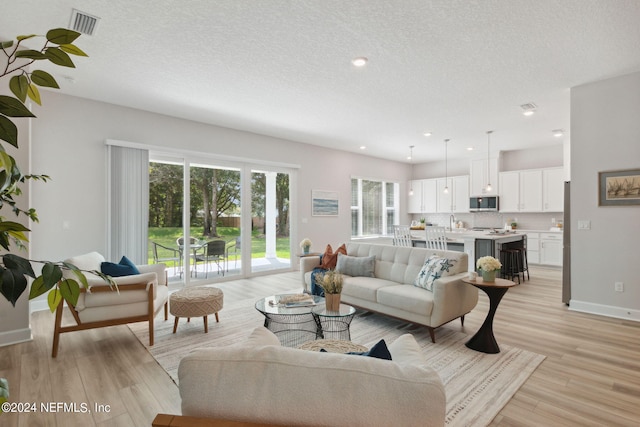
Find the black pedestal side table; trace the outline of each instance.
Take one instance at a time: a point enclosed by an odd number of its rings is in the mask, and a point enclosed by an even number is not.
[[[480,328],[472,338],[464,344],[469,348],[480,352],[492,354],[500,353],[500,349],[494,336],[493,331],[493,320],[498,306],[502,298],[509,288],[518,285],[512,281],[498,278],[495,279],[495,282],[485,282],[479,277],[473,280],[470,280],[466,278],[462,279],[463,282],[474,286],[482,290],[489,296],[490,308],[485,320]]]

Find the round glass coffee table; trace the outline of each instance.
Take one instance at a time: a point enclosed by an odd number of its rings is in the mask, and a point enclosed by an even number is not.
[[[319,337],[323,339],[338,340],[343,340],[350,341],[350,324],[355,315],[356,311],[354,307],[346,304],[340,304],[340,311],[328,311],[324,304],[313,307],[312,314],[316,322]]]
[[[283,346],[292,347],[297,347],[304,343],[321,337],[317,324],[312,313],[312,309],[319,307],[325,308],[324,298],[316,295],[310,295],[313,301],[310,305],[296,306],[289,306],[281,302],[287,297],[291,297],[291,293],[281,295],[272,295],[261,299],[256,302],[255,308],[265,316],[264,326],[275,334],[279,339]]]

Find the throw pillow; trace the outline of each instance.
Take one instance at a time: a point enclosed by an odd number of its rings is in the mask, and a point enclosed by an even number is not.
[[[358,276],[365,277],[375,277],[374,273],[375,265],[375,256],[365,257],[356,257],[339,254],[337,264],[335,270],[343,274],[354,277]]]
[[[338,255],[341,253],[345,255],[347,254],[346,245],[342,244],[334,253],[330,244],[328,244],[322,257],[321,262],[321,268],[326,269],[335,269],[337,261]]]
[[[101,272],[108,275],[112,277],[117,277],[133,275],[140,274],[140,272],[134,263],[125,256],[123,256],[118,264],[109,262],[101,262]]]
[[[378,358],[388,360],[393,360],[384,339],[382,339],[372,347],[369,351],[365,352],[351,352],[345,353],[351,355],[359,355]],[[325,352],[327,351],[321,348],[320,352]]]
[[[450,269],[456,261],[432,255],[426,261],[414,282],[415,286],[423,288],[429,291],[433,291],[433,285],[434,281],[441,277],[447,276]]]

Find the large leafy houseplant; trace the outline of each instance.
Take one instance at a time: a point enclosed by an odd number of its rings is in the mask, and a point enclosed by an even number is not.
[[[67,29],[59,28],[50,30],[43,36],[33,34],[16,37],[16,40],[0,41],[0,46],[5,64],[0,63],[0,79],[9,78],[9,89],[14,96],[0,95],[0,139],[18,149],[18,128],[12,121],[16,118],[35,118],[34,114],[26,107],[27,99],[41,106],[41,99],[38,87],[58,89],[59,85],[51,74],[33,67],[40,62],[47,61],[62,67],[76,67],[69,55],[88,56],[73,43],[81,34]],[[81,283],[84,288],[89,288],[86,278],[81,270],[71,264],[60,262],[34,261],[43,265],[40,275],[36,275],[29,260],[12,253],[0,254],[0,293],[14,306],[26,289],[29,276],[33,279],[29,295],[30,300],[48,292],[48,305],[53,313],[63,299],[75,306],[80,293]],[[39,221],[34,208],[20,209],[14,198],[22,193],[20,187],[28,180],[49,180],[48,175],[23,175],[13,157],[5,151],[4,146],[0,142],[0,247],[9,252],[11,244],[20,249],[24,249],[29,229],[18,222],[6,220],[1,214],[4,207],[8,206],[16,216],[24,215],[34,222]],[[21,46],[26,40],[39,41],[45,39],[40,49],[28,49]],[[73,271],[75,279],[62,277],[64,269]],[[113,283],[110,278],[97,271],[90,272],[100,276],[109,283]]]

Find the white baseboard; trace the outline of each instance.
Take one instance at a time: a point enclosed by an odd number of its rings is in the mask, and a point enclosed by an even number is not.
[[[569,310],[574,311],[587,313],[622,319],[636,321],[640,322],[640,310],[624,308],[624,307],[611,306],[575,300],[571,299],[569,306]]]
[[[0,347],[30,341],[33,339],[30,327],[28,328],[19,329],[0,333]]]
[[[30,301],[30,313],[34,313],[34,312],[46,310],[50,310],[49,307],[48,303],[46,299],[35,299]]]

